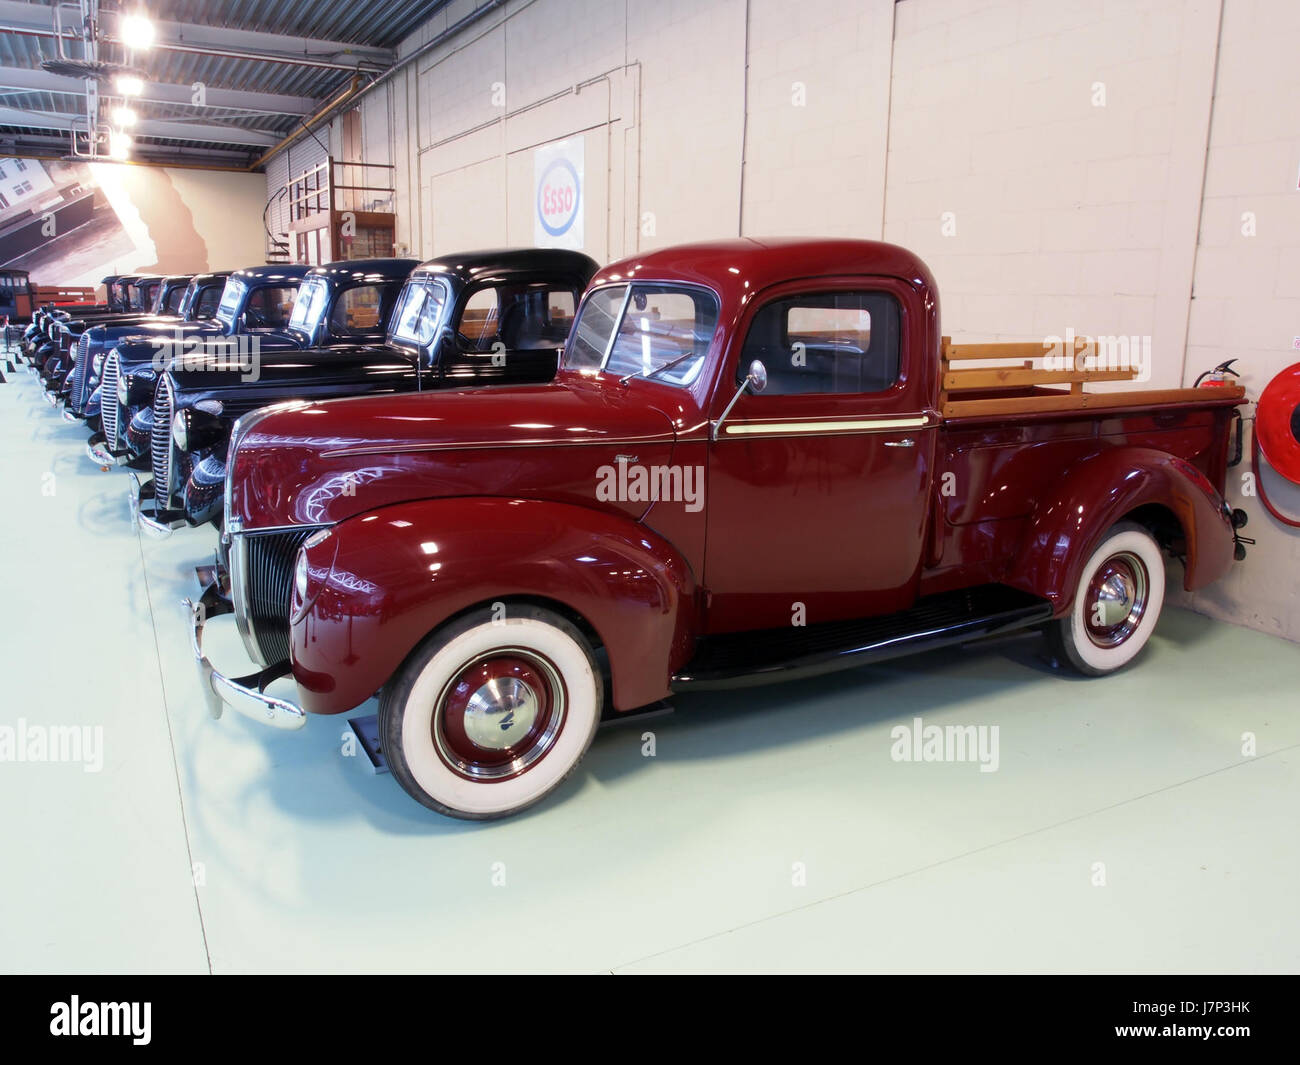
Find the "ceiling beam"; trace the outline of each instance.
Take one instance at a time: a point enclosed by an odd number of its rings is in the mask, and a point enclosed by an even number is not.
[[[275,134],[212,123],[189,122],[152,119],[140,119],[131,130],[132,134],[163,139],[205,141],[220,144],[268,147],[277,144],[281,137]],[[35,112],[0,106],[0,126],[11,126],[63,130],[85,131],[85,117],[78,114],[59,112]]]
[[[272,115],[308,116],[319,106],[313,99],[286,95],[211,88],[205,89],[205,105],[193,104],[193,91],[191,85],[147,82],[142,95],[138,99],[145,102],[185,106],[202,110],[206,107]],[[82,79],[57,75],[38,69],[0,67],[0,87],[85,97],[86,87]]]
[[[336,69],[378,72],[392,65],[396,58],[395,50],[358,44],[240,29],[208,27],[195,24],[155,20],[154,48],[208,55]],[[53,15],[51,6],[0,0],[0,30],[53,37]],[[113,12],[102,12],[101,38],[116,41],[116,18]]]
[[[210,166],[246,172],[249,149],[156,145],[137,142],[127,163],[144,163],[149,165]],[[51,133],[44,135],[30,133],[16,134],[0,131],[0,157],[25,157],[60,160],[69,156],[69,142],[66,134]]]

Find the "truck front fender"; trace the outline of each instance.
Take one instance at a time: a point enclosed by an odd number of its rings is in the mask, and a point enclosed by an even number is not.
[[[396,504],[347,519],[333,527],[332,535],[307,551],[309,579],[305,605],[295,589],[292,607],[291,656],[303,706],[313,713],[339,713],[359,705],[387,682],[410,652],[433,630],[470,607],[500,603],[507,616],[511,602],[532,601],[557,605],[589,626],[607,650],[615,709],[628,710],[668,696],[670,677],[690,656],[698,624],[696,585],[688,564],[669,542],[631,519],[570,504],[494,497],[461,497]]]
[[[1058,618],[1070,610],[1081,570],[1095,544],[1110,527],[1141,508],[1159,506],[1168,511],[1180,525],[1185,547],[1184,587],[1190,591],[1222,578],[1233,562],[1233,531],[1227,507],[1216,489],[1196,467],[1168,453],[1152,449],[1118,447],[1083,458],[1067,468],[1051,493],[1039,500],[1006,583],[1052,600]]]

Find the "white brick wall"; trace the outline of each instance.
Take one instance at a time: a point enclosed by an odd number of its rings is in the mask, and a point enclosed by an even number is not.
[[[587,250],[603,262],[648,246],[748,233],[882,236],[921,253],[940,280],[945,331],[963,338],[1035,339],[1066,331],[1153,336],[1154,387],[1178,385],[1225,358],[1240,357],[1251,393],[1300,355],[1289,350],[1300,329],[1300,134],[1294,110],[1300,95],[1300,3],[1295,0],[830,0],[639,0],[512,0],[363,101],[365,150],[396,164],[398,238],[415,256],[532,239],[532,150],[537,144],[582,132],[586,138]],[[1229,580],[1193,600],[1200,609],[1300,640],[1300,607],[1295,589],[1300,536],[1275,527],[1249,502],[1259,546]],[[402,45],[404,55],[473,10],[477,0],[457,0]],[[1300,491],[1278,487],[1279,500],[1300,514]],[[507,122],[490,97],[497,81],[505,83]],[[1242,213],[1254,212],[1257,236],[1242,237]],[[957,232],[941,235],[943,213],[952,212]],[[1104,84],[1105,106],[1094,106],[1095,84]]]

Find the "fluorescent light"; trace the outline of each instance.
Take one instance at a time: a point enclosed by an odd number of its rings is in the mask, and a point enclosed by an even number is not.
[[[117,91],[124,96],[138,96],[142,94],[144,86],[143,80],[133,75],[119,75],[115,80]]]
[[[113,118],[117,125],[124,128],[130,127],[135,125],[137,121],[137,113],[129,107],[118,107],[113,110]]]
[[[123,161],[127,159],[133,146],[133,139],[127,134],[115,130],[110,132],[109,154],[112,159]]]
[[[150,48],[154,42],[155,30],[151,20],[139,13],[120,16],[118,27],[118,35],[123,45],[132,50],[141,50]]]

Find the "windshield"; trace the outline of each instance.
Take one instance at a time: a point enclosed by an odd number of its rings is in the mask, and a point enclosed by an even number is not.
[[[668,285],[636,284],[603,287],[592,293],[584,303],[563,360],[564,368],[590,371],[600,370],[621,376],[655,376],[655,380],[685,388],[696,380],[703,366],[704,358],[717,324],[718,306],[715,296],[703,290]]]
[[[227,326],[233,326],[237,314],[244,297],[247,287],[242,280],[232,277],[227,280],[218,308],[217,318]]]
[[[313,335],[323,316],[329,294],[329,283],[324,277],[312,276],[305,279],[297,293],[289,323],[289,328]]]
[[[422,282],[407,282],[402,293],[393,317],[391,337],[398,342],[425,347],[433,340],[441,318],[447,295],[445,286],[439,282]]]

